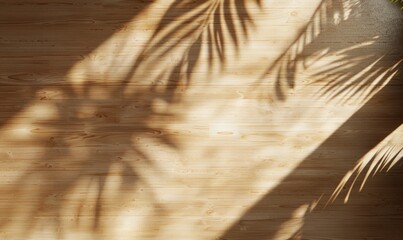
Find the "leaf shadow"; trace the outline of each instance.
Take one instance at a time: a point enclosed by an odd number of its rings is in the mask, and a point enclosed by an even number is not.
[[[212,69],[215,59],[219,68],[224,65],[230,45],[236,50],[253,25],[253,19],[247,8],[247,0],[199,1],[177,0],[168,8],[148,42],[125,75],[116,81],[108,81],[109,74],[104,75],[105,81],[95,74],[97,66],[88,69],[79,87],[67,81],[67,74],[75,63],[86,60],[89,54],[113,34],[120,31],[126,31],[125,24],[146,10],[154,1],[113,1],[107,6],[94,1],[60,5],[28,3],[7,6],[1,12],[31,8],[26,16],[27,22],[15,18],[20,15],[2,15],[9,20],[2,21],[1,35],[17,38],[24,35],[34,38],[51,38],[50,44],[39,47],[26,47],[23,52],[19,50],[21,42],[17,40],[9,46],[3,44],[5,54],[0,63],[2,69],[10,68],[1,76],[1,91],[7,93],[3,106],[12,106],[12,112],[2,107],[0,128],[10,124],[17,115],[32,104],[42,102],[56,109],[52,120],[34,120],[35,128],[30,130],[37,138],[34,143],[19,141],[13,143],[45,149],[39,156],[24,159],[32,163],[25,169],[20,171],[21,175],[1,189],[2,196],[13,196],[17,201],[1,202],[0,230],[14,224],[10,219],[20,218],[19,224],[25,228],[17,234],[22,238],[28,238],[44,225],[49,225],[57,238],[66,238],[66,229],[79,229],[86,226],[101,239],[108,225],[108,209],[123,209],[125,200],[132,204],[127,193],[143,191],[143,201],[148,200],[153,207],[148,221],[153,222],[153,216],[163,215],[164,211],[144,173],[144,169],[164,176],[155,164],[155,160],[144,147],[152,143],[157,146],[173,149],[179,148],[166,131],[151,124],[153,120],[165,121],[176,119],[169,111],[157,112],[153,108],[157,101],[164,102],[169,106],[180,100],[180,87],[189,84],[196,67],[202,56],[202,49],[207,47],[209,63]],[[119,179],[120,185],[112,190],[108,186],[114,177]],[[69,196],[76,192],[81,192],[74,202],[69,202]],[[17,203],[31,201],[22,210]],[[73,216],[71,220],[65,220],[66,211]],[[120,59],[116,57],[111,65],[117,65]],[[153,231],[150,236],[158,237],[158,231]],[[103,71],[112,74],[113,68]],[[27,28],[31,25],[35,26],[29,32]],[[11,25],[21,25],[13,30]],[[116,202],[123,203],[121,208]],[[254,0],[257,5],[261,0]],[[58,14],[64,16],[57,19]],[[13,106],[17,102],[22,104]]]
[[[274,93],[279,101],[285,101],[288,95],[287,91],[302,83],[298,82],[302,77],[296,73],[305,71],[311,67],[322,67],[311,77],[321,79],[312,84],[323,84],[318,101],[322,101],[327,96],[331,102],[341,97],[352,101],[362,95],[362,106],[328,138],[311,153],[273,189],[254,204],[244,213],[221,235],[219,239],[292,239],[296,238],[311,239],[354,239],[363,237],[359,233],[367,237],[382,237],[397,239],[401,234],[400,230],[389,231],[392,227],[387,227],[384,216],[372,215],[364,209],[355,209],[354,205],[345,206],[337,201],[326,207],[327,200],[331,198],[335,188],[343,177],[358,160],[365,157],[371,149],[375,147],[402,124],[401,85],[402,76],[400,71],[402,62],[401,33],[389,32],[383,27],[389,22],[395,24],[396,19],[386,17],[381,24],[373,23],[380,20],[374,17],[374,8],[370,1],[355,5],[348,18],[343,18],[335,25],[333,20],[336,12],[340,16],[344,16],[344,3],[353,1],[322,1],[308,25],[293,43],[265,72],[260,81],[264,81],[268,74],[275,75]],[[380,204],[377,208],[380,215],[396,209],[403,196],[398,186],[382,186],[388,194],[384,198],[366,197]],[[351,231],[341,232],[335,227],[344,223],[354,226],[354,235]],[[321,66],[321,61],[330,56],[338,57],[327,66]],[[401,179],[401,169],[397,169],[397,176],[391,175],[391,179]],[[401,149],[394,149],[392,156],[401,156]],[[332,17],[324,21],[314,22],[322,16]],[[300,227],[293,232],[291,226],[293,222]],[[390,147],[380,151],[387,154],[391,152]],[[348,190],[341,186],[338,190],[343,193]],[[390,201],[391,205],[382,205],[382,201]],[[375,224],[381,228],[368,229]],[[356,205],[365,202],[361,197]],[[377,156],[384,160],[385,155]],[[304,213],[298,217],[302,208]],[[402,221],[396,221],[395,227]],[[395,163],[398,158],[391,158]],[[396,194],[391,196],[393,189]],[[399,210],[396,215],[402,214]]]

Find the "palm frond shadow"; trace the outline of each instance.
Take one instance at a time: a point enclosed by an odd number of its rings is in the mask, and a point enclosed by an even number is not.
[[[50,133],[52,137],[45,139],[38,138],[38,142],[46,146],[46,150],[41,157],[37,159],[38,163],[26,169],[16,181],[9,185],[8,190],[2,191],[5,196],[13,196],[19,201],[30,201],[29,208],[20,222],[25,225],[25,230],[20,233],[24,238],[28,238],[32,232],[44,223],[37,219],[41,217],[52,216],[55,230],[60,238],[66,237],[62,234],[65,228],[72,230],[72,225],[63,219],[63,213],[67,211],[73,211],[75,216],[74,221],[77,226],[89,215],[92,220],[92,226],[90,230],[94,232],[102,232],[105,227],[104,222],[104,209],[116,208],[116,201],[130,198],[128,194],[138,191],[140,185],[143,193],[154,206],[153,215],[161,215],[164,210],[159,204],[155,197],[152,189],[138,168],[145,168],[163,177],[144,148],[142,142],[152,139],[155,144],[176,149],[176,145],[164,132],[148,125],[149,117],[163,117],[150,110],[151,103],[156,97],[150,97],[151,91],[134,92],[131,96],[124,96],[115,95],[103,100],[95,100],[85,93],[90,89],[98,88],[95,82],[88,82],[84,88],[83,95],[77,93],[68,86],[59,87],[58,91],[62,91],[65,99],[54,103],[58,110],[57,119],[34,122],[37,128],[33,130],[33,134]],[[10,223],[6,219],[12,219],[19,214],[18,205],[14,202],[8,202],[2,209],[1,228],[5,227]],[[78,202],[72,203],[66,202],[65,197],[74,193],[88,181],[87,192],[89,196],[84,195],[79,197]],[[106,188],[106,183],[111,174],[119,177],[122,183],[112,191]],[[94,106],[84,114],[81,109]],[[98,87],[102,89],[106,87],[101,84]],[[109,88],[119,88],[119,86],[109,86]],[[70,106],[74,102],[74,109]],[[120,123],[118,128],[115,123]]]
[[[334,27],[345,13],[345,9],[343,6],[342,1],[334,0],[326,0],[321,2],[313,14],[309,22],[300,32],[293,42],[289,46],[264,72],[258,82],[263,82],[266,76],[274,72],[276,73],[275,86],[275,96],[280,100],[285,100],[286,91],[295,87],[295,79],[299,62],[304,62],[306,54],[302,52],[324,31]]]
[[[173,149],[178,148],[176,144],[163,129],[150,125],[151,119],[173,118],[169,111],[156,113],[151,107],[157,100],[170,104],[176,100],[183,73],[188,85],[196,65],[201,57],[202,47],[207,44],[209,64],[212,68],[216,57],[219,65],[224,64],[229,46],[237,49],[241,41],[247,37],[249,28],[253,26],[253,19],[247,8],[247,0],[199,1],[178,0],[174,2],[165,13],[154,33],[126,75],[115,82],[100,82],[97,75],[86,74],[79,89],[72,83],[66,82],[66,75],[75,61],[66,61],[54,69],[63,77],[47,76],[48,81],[38,83],[27,80],[27,75],[11,75],[4,82],[3,89],[12,89],[6,102],[14,103],[21,94],[12,94],[20,83],[28,88],[31,94],[17,112],[21,111],[33,101],[32,96],[39,95],[40,100],[46,101],[57,109],[56,118],[49,120],[39,120],[34,123],[37,127],[31,131],[39,136],[36,142],[47,147],[40,157],[33,159],[37,163],[25,169],[19,178],[1,190],[3,196],[14,196],[17,201],[1,203],[0,229],[6,228],[11,223],[7,220],[19,217],[25,228],[20,233],[21,238],[27,238],[45,222],[39,220],[42,216],[45,221],[51,215],[54,233],[60,238],[64,238],[64,229],[79,228],[83,218],[90,218],[91,232],[102,233],[105,228],[105,209],[116,208],[116,202],[128,198],[127,192],[145,191],[147,200],[154,206],[149,218],[163,214],[164,210],[159,204],[147,179],[143,174],[145,168],[149,172],[159,172],[158,166],[153,163],[154,157],[149,155],[143,144],[152,138],[154,144]],[[72,49],[83,49],[73,53],[83,57],[91,51],[85,46],[76,46],[73,44],[93,44],[93,49],[109,36],[95,37],[96,42],[74,41],[80,35],[61,29],[59,36],[72,42]],[[135,15],[140,13],[152,2],[147,2],[128,15],[119,15],[112,23],[106,22],[112,27],[111,34]],[[132,9],[125,3],[117,3],[117,6],[109,6],[99,13],[109,17],[123,8],[125,13]],[[86,194],[80,195],[75,203],[66,202],[65,196],[72,194],[85,183],[87,184]],[[106,184],[110,174],[121,177],[121,185],[111,193]],[[22,214],[16,202],[31,201]],[[75,217],[72,221],[65,221],[62,214],[70,210]],[[94,91],[106,94],[104,99],[93,98]],[[39,35],[54,35],[44,27]],[[43,49],[44,53],[33,50],[34,54],[46,56],[48,49]],[[89,66],[88,72],[97,72],[96,66]],[[107,30],[102,22],[97,23],[101,29]],[[7,116],[5,123],[13,118],[14,114]],[[63,46],[56,44],[54,49],[60,50]],[[50,66],[43,65],[45,73]],[[117,58],[111,66],[119,64]],[[158,236],[158,231],[153,231],[153,236]],[[12,63],[17,66],[20,58]],[[11,51],[10,55],[20,55]],[[260,0],[255,0],[254,3],[260,4]],[[112,72],[112,68],[103,72]]]
[[[44,152],[39,156],[24,160],[31,163],[18,178],[2,186],[0,195],[5,196],[7,200],[12,197],[16,201],[3,201],[0,205],[0,230],[12,225],[15,221],[8,221],[18,218],[19,230],[14,237],[24,239],[43,226],[49,227],[60,240],[64,237],[65,229],[79,228],[91,222],[90,232],[102,232],[104,228],[105,209],[118,208],[111,199],[118,200],[128,199],[127,193],[141,191],[151,203],[155,215],[160,215],[164,211],[156,199],[152,188],[148,186],[147,180],[140,173],[139,166],[155,172],[159,171],[144,148],[139,147],[143,141],[152,138],[155,144],[172,148],[176,148],[175,144],[164,132],[149,125],[150,118],[163,118],[172,116],[161,112],[156,113],[151,107],[155,100],[170,94],[168,90],[164,92],[157,92],[141,86],[128,94],[122,95],[128,87],[118,81],[107,84],[100,81],[99,77],[87,74],[78,91],[76,84],[70,83],[67,74],[77,59],[74,54],[83,57],[114,33],[121,30],[122,25],[147,8],[150,3],[136,3],[136,10],[129,6],[134,3],[121,2],[116,5],[104,7],[98,3],[94,6],[100,6],[100,16],[89,14],[88,18],[96,22],[97,27],[102,28],[101,34],[96,35],[85,26],[77,25],[78,32],[82,31],[81,36],[70,29],[54,28],[52,19],[44,13],[47,5],[32,8],[32,15],[26,15],[28,19],[32,17],[48,23],[51,27],[33,28],[31,37],[42,36],[52,37],[56,35],[66,41],[70,41],[71,46],[57,42],[49,48],[34,48],[19,52],[18,47],[7,49],[7,45],[3,45],[5,57],[1,59],[0,66],[8,68],[2,76],[0,90],[6,94],[2,100],[1,125],[7,124],[25,108],[33,104],[50,106],[56,109],[53,119],[33,121],[35,128],[30,130],[36,137],[35,144],[27,142],[27,146],[42,148]],[[59,54],[69,48],[73,49],[69,52],[74,56],[62,61],[51,63],[49,54]],[[121,184],[112,192],[106,185],[110,174],[120,176]],[[11,35],[26,36],[17,29],[7,28],[12,19],[4,22],[7,27],[1,29],[2,33],[10,31]],[[70,21],[74,23],[74,17],[79,18],[88,9],[84,7],[79,9]],[[67,220],[62,214],[72,210],[74,216],[73,221]],[[68,10],[77,10],[63,5],[59,8],[52,9],[64,13]],[[78,192],[77,201],[69,202],[67,197]],[[25,56],[31,54],[33,59],[45,59],[25,62]],[[94,98],[94,91],[99,91],[98,96],[107,93],[102,99]],[[37,72],[28,73],[30,64],[34,64]],[[12,111],[8,111],[7,105],[19,103]],[[22,211],[19,202],[29,202]],[[87,41],[79,41],[89,35],[93,36]],[[87,8],[94,8],[90,3],[86,2]],[[87,189],[79,189],[87,182]],[[11,146],[10,155],[16,149]],[[25,71],[19,75],[12,72]],[[86,69],[91,73],[95,69]],[[51,74],[57,72],[57,77]],[[18,145],[23,142],[14,142]],[[78,194],[83,191],[87,194]]]
[[[285,178],[273,189],[252,206],[232,225],[221,235],[221,239],[275,239],[281,230],[291,235],[284,235],[282,239],[289,239],[292,235],[310,239],[329,239],[334,238],[347,239],[351,237],[349,232],[334,232],[337,227],[331,227],[344,222],[353,223],[348,219],[355,218],[354,227],[356,232],[368,234],[364,236],[374,236],[395,238],[400,235],[402,231],[387,232],[376,229],[369,231],[367,227],[373,225],[385,227],[384,218],[375,216],[362,210],[354,209],[354,205],[350,206],[341,206],[336,200],[327,206],[328,199],[334,200],[338,194],[349,194],[340,181],[351,168],[358,159],[365,159],[353,170],[353,174],[358,174],[368,157],[374,157],[371,164],[377,172],[383,168],[389,167],[401,158],[401,143],[394,145],[389,141],[379,144],[383,140],[400,126],[402,122],[402,112],[395,109],[401,109],[401,87],[392,86],[401,78],[397,75],[391,82],[379,91],[363,106],[308,156]],[[388,194],[381,197],[376,193],[372,196],[368,195],[364,196],[380,204],[379,211],[394,211],[398,215],[402,214],[399,207],[403,198],[403,192],[396,190],[394,195],[390,194],[393,189],[400,189],[400,186],[383,186]],[[306,210],[300,219],[302,223],[295,233],[290,232],[290,229],[284,229],[289,221],[295,220],[295,214],[302,207]],[[403,176],[398,168],[397,177]],[[382,205],[383,201],[392,203],[388,205]],[[373,107],[378,105],[382,101],[383,107]],[[390,107],[397,111],[390,112]],[[368,153],[373,148],[377,151]],[[339,147],[342,142],[344,147]],[[367,174],[375,172],[371,170]],[[353,209],[349,212],[350,207]]]
[[[401,141],[401,131],[396,130],[402,125],[401,96],[402,92],[400,67],[402,63],[401,46],[399,42],[403,37],[401,33],[388,32],[383,26],[390,24],[397,27],[396,20],[385,17],[383,24],[374,25],[374,12],[373,1],[364,2],[335,0],[333,1],[323,1],[305,30],[283,55],[272,65],[267,70],[259,81],[264,81],[267,74],[273,74],[278,76],[275,80],[275,92],[278,100],[286,100],[286,91],[300,84],[298,72],[315,65],[321,67],[318,72],[324,84],[319,96],[327,95],[333,100],[337,97],[352,98],[364,93],[363,106],[357,111],[307,157],[285,178],[273,189],[251,207],[222,235],[220,239],[273,239],[277,238],[288,239],[295,237],[311,239],[328,239],[332,238],[347,239],[352,237],[347,233],[334,232],[332,227],[338,220],[352,223],[349,217],[354,217],[356,222],[361,224],[354,225],[356,232],[365,233],[372,237],[382,234],[377,229],[369,230],[367,226],[381,226],[384,219],[354,209],[350,216],[339,208],[339,212],[325,209],[339,207],[336,202],[324,209],[328,199],[334,200],[338,194],[344,194],[347,179],[354,182],[353,175],[357,176],[369,165],[368,175],[386,168],[390,169],[401,157],[402,150]],[[282,228],[290,221],[296,218],[294,214],[299,211],[300,207],[306,209],[301,219],[301,227],[293,233],[289,231],[280,236]],[[319,60],[327,55],[337,57],[336,53],[345,54],[342,61],[335,60],[330,66],[323,68]],[[353,11],[349,11],[349,18],[342,17],[334,26],[334,12],[338,16],[344,16],[344,8],[348,2],[357,2]],[[399,230],[394,232],[381,232],[391,238],[400,236]],[[379,210],[386,211],[397,208],[392,204]],[[402,191],[396,191],[395,199],[403,199]],[[327,22],[318,22],[314,20],[326,16]],[[361,159],[354,169],[350,171],[357,159]],[[359,28],[368,28],[367,31],[358,31]],[[377,199],[377,201],[389,201],[382,199]],[[334,192],[334,186],[339,186]],[[347,35],[349,39],[342,39]],[[340,182],[347,172],[347,176]]]
[[[386,32],[375,35],[361,34],[350,34],[362,31],[360,21],[363,7],[360,0],[347,0],[343,1],[333,0],[327,0],[321,2],[310,21],[291,45],[263,74],[260,81],[264,81],[266,75],[276,73],[274,93],[278,100],[285,100],[288,90],[295,88],[297,83],[301,86],[307,83],[306,76],[299,75],[299,73],[317,69],[313,72],[309,72],[309,84],[324,85],[317,93],[319,99],[324,97],[330,101],[334,100],[344,104],[354,98],[364,102],[375,92],[387,83],[395,75],[400,64],[400,55],[397,49],[393,49],[394,44],[387,44],[393,41]],[[373,22],[366,26],[366,31],[371,32],[378,27],[376,20],[369,20]],[[344,40],[338,40],[338,36],[345,36]],[[388,60],[392,63],[385,64]]]
[[[206,59],[209,67],[206,72],[211,72],[215,66],[220,70],[225,66],[229,48],[237,52],[239,49],[241,42],[247,39],[250,29],[254,27],[253,17],[248,9],[253,4],[261,8],[261,0],[248,1],[244,0],[232,0],[198,1],[178,0],[171,4],[159,23],[150,39],[149,44],[145,47],[135,63],[132,72],[134,74],[143,72],[143,66],[148,66],[149,62],[157,63],[161,63],[158,73],[151,77],[151,82],[159,84],[166,84],[169,86],[188,85],[197,65],[202,59]],[[127,84],[130,80],[126,80]]]
[[[360,175],[366,168],[366,172],[367,171],[363,179],[359,188],[361,192],[370,175],[374,176],[375,174],[385,170],[386,172],[390,171],[392,167],[396,165],[403,157],[403,124],[399,127],[372,149],[361,158],[352,170],[348,171],[334,191],[329,199],[327,203],[334,202],[339,195],[342,190],[345,189],[346,185],[350,185],[343,202],[347,203],[348,200],[351,194],[352,190]],[[354,174],[356,176],[353,178]]]

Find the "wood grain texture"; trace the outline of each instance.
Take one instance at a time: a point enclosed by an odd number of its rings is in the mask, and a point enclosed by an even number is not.
[[[402,12],[398,6],[385,0],[311,0],[303,1],[225,0],[203,1],[178,0],[132,1],[117,0],[87,1],[0,0],[0,240],[51,239],[187,239],[257,240],[270,239],[401,239],[403,235],[403,171],[400,160],[386,173],[385,168],[402,155],[403,83],[401,69],[403,57],[402,44]],[[374,165],[377,172],[373,178],[363,180],[372,160],[381,159],[382,165]],[[354,168],[368,159],[369,163],[358,173]],[[364,180],[362,192],[357,190]],[[352,179],[360,172],[357,182]],[[337,186],[342,190],[334,194]]]

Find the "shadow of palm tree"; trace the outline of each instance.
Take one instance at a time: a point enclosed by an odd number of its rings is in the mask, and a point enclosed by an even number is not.
[[[128,198],[128,193],[145,190],[154,216],[162,215],[164,210],[156,198],[144,175],[144,169],[162,174],[154,164],[155,160],[147,147],[151,144],[156,149],[160,146],[174,149],[179,148],[166,131],[151,124],[157,118],[158,122],[173,121],[176,117],[169,110],[158,112],[152,108],[159,101],[169,105],[179,100],[178,87],[183,84],[181,75],[185,75],[188,85],[196,65],[200,59],[202,45],[207,48],[210,66],[218,55],[219,68],[225,62],[227,47],[238,48],[240,41],[248,34],[248,28],[253,25],[252,18],[247,9],[245,0],[229,1],[190,1],[180,0],[173,3],[166,12],[151,37],[125,75],[118,79],[101,79],[97,73],[99,66],[90,66],[82,76],[72,76],[81,79],[79,83],[70,83],[68,75],[76,62],[85,62],[89,54],[114,33],[126,31],[126,23],[144,12],[153,1],[105,1],[103,5],[95,1],[64,3],[16,2],[5,4],[1,16],[1,57],[0,68],[2,72],[0,90],[3,94],[0,128],[9,125],[30,105],[43,103],[56,111],[51,119],[32,120],[33,128],[28,130],[36,137],[25,142],[20,140],[1,144],[10,145],[9,156],[15,151],[13,144],[44,149],[38,157],[19,158],[31,163],[16,180],[6,184],[1,190],[1,196],[13,197],[16,201],[2,201],[1,206],[0,229],[14,224],[12,220],[18,218],[22,229],[17,235],[25,239],[43,225],[51,225],[58,238],[63,238],[67,227],[79,229],[83,219],[88,219],[89,229],[95,233],[102,233],[106,227],[105,209],[119,208],[116,203]],[[107,187],[110,176],[119,176],[120,185],[111,190]],[[70,194],[81,192],[74,203],[68,201]],[[66,211],[73,215],[72,220],[64,220]],[[22,211],[18,204],[23,202],[30,202]],[[115,70],[111,69],[102,69],[107,73]],[[111,66],[119,64],[117,58]],[[159,231],[155,231],[151,234],[156,237]],[[7,161],[10,168],[15,165]],[[19,18],[25,13],[25,19]]]
[[[36,1],[16,1],[2,4],[0,25],[1,45],[1,87],[2,97],[0,127],[10,124],[27,107],[38,100],[46,103],[56,109],[55,118],[51,120],[34,121],[36,128],[29,130],[38,137],[34,143],[27,143],[29,148],[42,146],[45,150],[40,158],[34,159],[25,158],[26,162],[33,162],[16,181],[1,189],[3,196],[12,197],[17,201],[2,202],[0,224],[2,228],[10,224],[9,219],[20,218],[25,229],[16,235],[27,237],[44,222],[38,219],[51,216],[53,226],[60,238],[63,224],[61,213],[66,207],[65,197],[84,179],[90,179],[92,189],[98,189],[95,203],[93,228],[98,230],[102,209],[102,197],[106,175],[114,163],[120,165],[123,180],[121,186],[122,190],[134,187],[139,178],[131,161],[123,159],[121,155],[130,150],[134,152],[138,158],[146,159],[145,155],[136,147],[127,131],[132,130],[134,137],[139,130],[152,132],[146,125],[148,114],[140,114],[127,123],[127,129],[103,134],[96,130],[111,128],[112,123],[121,122],[119,112],[121,108],[147,98],[140,94],[135,94],[125,99],[114,96],[117,100],[113,102],[109,99],[103,101],[91,99],[88,95],[91,89],[108,87],[93,81],[83,87],[84,94],[79,94],[67,80],[66,74],[77,61],[81,61],[115,32],[125,31],[124,25],[134,17],[147,9],[152,2],[104,1],[77,1],[70,3],[43,3]],[[21,214],[19,203],[26,201],[32,204]],[[91,110],[85,117],[81,117],[80,109],[90,106]],[[87,153],[83,150],[81,156],[72,153],[85,148],[90,149]],[[105,145],[104,149],[97,149],[96,145]],[[83,205],[88,199],[83,198],[80,204]],[[118,135],[120,143],[113,142]],[[15,149],[11,146],[10,156]],[[148,105],[147,100],[140,103]],[[45,138],[41,135],[52,135]]]
[[[161,96],[150,91],[135,92],[129,96],[123,96],[114,94],[104,99],[93,99],[90,95],[91,91],[104,89],[105,85],[94,82],[88,82],[84,87],[83,95],[68,90],[68,86],[57,88],[64,93],[63,100],[54,101],[54,105],[57,109],[57,117],[50,120],[41,120],[34,122],[35,128],[30,131],[37,136],[34,146],[46,148],[41,157],[34,159],[32,166],[27,168],[16,181],[9,185],[7,189],[2,189],[5,196],[13,196],[20,201],[28,201],[30,206],[21,221],[25,226],[25,232],[20,233],[27,238],[31,232],[43,224],[38,218],[52,216],[52,221],[59,237],[63,237],[63,228],[66,224],[61,216],[71,207],[65,198],[82,187],[83,183],[88,183],[88,189],[84,189],[89,195],[80,196],[77,207],[73,204],[76,212],[74,220],[79,223],[80,219],[90,216],[92,223],[92,231],[101,233],[104,227],[103,222],[103,208],[116,208],[116,202],[128,198],[128,194],[137,191],[140,182],[142,188],[146,188],[151,202],[154,206],[157,217],[163,210],[153,196],[153,190],[147,187],[148,184],[137,168],[148,168],[152,171],[158,172],[158,168],[152,164],[152,157],[148,155],[144,143],[151,138],[156,146],[161,145],[176,148],[175,143],[171,141],[168,135],[148,124],[151,117],[162,119],[170,116],[163,113],[159,114],[151,110],[152,101]],[[8,219],[18,215],[18,206],[13,202],[7,202],[2,208],[3,218],[0,226],[5,227]],[[111,198],[110,191],[105,190],[106,181],[111,175],[120,177],[120,185],[115,188]],[[110,84],[109,89],[119,88],[120,85],[114,86]],[[83,215],[82,208],[88,208]],[[93,207],[88,207],[89,201]],[[107,192],[108,198],[103,197]]]
[[[144,72],[143,66],[148,66],[148,63],[160,64],[159,69],[155,69],[150,81],[161,84],[167,84],[171,86],[184,85],[188,85],[197,63],[206,58],[208,65],[207,72],[211,72],[216,65],[220,69],[224,69],[229,47],[236,52],[239,50],[239,45],[241,41],[247,39],[249,30],[254,25],[252,16],[248,8],[256,6],[261,7],[261,0],[248,1],[244,0],[229,1],[231,0],[199,1],[179,0],[173,2],[163,16],[156,28],[148,44],[142,51],[135,63],[131,73]],[[206,54],[202,53],[206,50]]]
[[[277,73],[275,92],[279,100],[285,100],[287,89],[293,88],[301,77],[297,71],[307,71],[311,65],[320,70],[312,75],[316,84],[322,84],[322,90],[318,94],[320,102],[324,97],[329,101],[358,99],[365,104],[357,111],[328,138],[308,156],[277,186],[250,208],[219,239],[330,239],[356,239],[363,236],[355,236],[355,233],[364,233],[368,237],[379,237],[397,240],[402,234],[398,226],[402,224],[400,220],[391,220],[381,214],[394,210],[396,215],[402,214],[398,207],[403,196],[403,192],[396,190],[396,196],[369,197],[378,204],[377,213],[365,212],[367,210],[350,207],[347,212],[336,202],[321,211],[318,206],[324,207],[338,183],[354,163],[363,157],[402,124],[401,87],[401,75],[398,71],[402,65],[401,45],[402,35],[394,28],[402,19],[389,16],[379,17],[378,8],[389,3],[378,4],[374,1],[335,1],[324,1],[320,4],[311,21],[297,39],[273,65],[269,67],[265,74]],[[303,227],[292,234],[282,232],[283,228],[290,227],[292,223],[296,224],[302,213]],[[336,232],[332,226],[341,224],[344,220],[352,231]],[[325,67],[321,66],[321,60],[327,58],[336,59]],[[388,156],[389,150],[381,158],[390,157],[395,162],[396,151]],[[402,177],[400,168],[396,174],[391,176],[396,181]],[[354,6],[346,16],[346,6]],[[391,189],[401,188],[392,184]],[[372,230],[367,226],[378,226]],[[388,23],[392,28],[385,29]],[[341,187],[340,192],[346,191]]]
[[[175,149],[179,148],[164,129],[151,124],[156,118],[161,122],[175,120],[178,116],[171,113],[169,108],[160,113],[152,108],[160,100],[169,106],[180,101],[179,87],[189,85],[197,65],[203,59],[207,59],[209,71],[224,68],[231,48],[235,53],[253,25],[252,15],[248,9],[251,3],[245,0],[199,1],[178,0],[172,3],[159,22],[147,45],[143,47],[126,74],[115,81],[103,82],[95,75],[87,74],[78,91],[75,85],[66,81],[66,76],[73,64],[81,60],[115,32],[125,30],[125,23],[146,10],[153,1],[108,1],[107,7],[95,1],[85,2],[43,4],[34,1],[30,3],[15,1],[2,7],[0,32],[2,55],[0,64],[1,74],[2,107],[0,127],[4,127],[34,100],[47,101],[56,109],[55,118],[35,121],[36,127],[30,131],[38,137],[35,142],[10,142],[9,144],[38,144],[46,147],[40,157],[33,159],[32,163],[15,182],[7,184],[7,189],[2,189],[2,196],[13,196],[16,200],[1,203],[0,227],[5,228],[13,218],[20,218],[24,226],[21,236],[27,237],[50,217],[56,233],[61,239],[66,222],[62,217],[68,207],[73,206],[73,222],[78,226],[84,217],[90,218],[91,231],[102,233],[106,223],[105,209],[116,207],[116,201],[127,198],[126,192],[141,191],[137,186],[149,186],[143,170],[159,172],[158,166],[154,165],[154,157],[147,147],[151,145]],[[335,16],[347,16],[342,1],[332,0],[330,5],[321,5],[314,19],[330,12],[332,16],[323,22],[312,21],[296,41],[273,66],[278,67],[277,94],[279,99],[285,99],[284,89],[291,88],[296,84],[296,72],[300,65],[308,67],[306,56],[319,56],[329,44],[326,54],[343,54],[343,58],[337,60],[338,69],[324,69],[316,75],[333,75],[324,84],[323,93],[335,98],[348,92],[347,97],[362,93],[375,95],[275,189],[242,217],[253,220],[241,220],[241,225],[247,225],[247,230],[240,233],[237,224],[228,230],[224,238],[244,238],[253,234],[257,239],[270,238],[298,207],[311,201],[316,195],[292,200],[289,208],[275,209],[276,218],[266,219],[275,206],[281,206],[284,194],[296,190],[295,182],[305,181],[318,196],[328,189],[329,183],[320,182],[322,175],[331,172],[338,179],[347,169],[337,169],[330,158],[323,157],[342,140],[354,150],[354,156],[344,154],[347,167],[356,158],[365,154],[369,147],[374,146],[401,123],[400,112],[390,113],[386,107],[373,110],[371,106],[381,101],[393,107],[398,107],[400,90],[392,87],[399,78],[395,73],[400,66],[400,50],[389,52],[383,48],[373,55],[354,59],[352,66],[340,63],[368,52],[368,46],[375,46],[387,38],[372,36],[351,36],[363,42],[374,41],[370,44],[350,49],[351,43],[327,43],[334,36],[343,35],[363,19],[361,15],[341,20],[333,28]],[[361,141],[369,134],[361,128],[379,128],[379,121],[373,121],[372,116],[388,116],[388,124],[368,141]],[[147,195],[156,218],[165,211],[154,196],[153,189],[146,187]],[[111,194],[107,181],[110,176],[119,176],[120,185],[113,189],[113,199],[103,197]],[[68,205],[67,196],[84,184],[88,185],[87,189],[82,189],[75,204]],[[20,216],[19,204],[32,201],[29,207]],[[16,11],[25,12],[26,20],[18,19],[13,15]],[[360,130],[360,134],[346,135],[351,129]],[[325,169],[315,169],[319,161]],[[158,237],[158,231],[154,231],[150,237]],[[259,6],[262,1],[256,0],[252,4]],[[364,72],[360,71],[367,66],[371,67]],[[100,66],[94,66],[93,72]]]

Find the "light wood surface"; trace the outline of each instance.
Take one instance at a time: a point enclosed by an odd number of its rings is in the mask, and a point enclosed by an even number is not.
[[[401,166],[403,101],[402,66],[402,12],[399,4],[384,0],[315,0],[293,1],[267,0],[214,0],[208,1],[174,0],[90,0],[84,1],[0,0],[0,240],[50,239],[99,240],[143,239],[208,240],[319,239],[403,239],[403,170]],[[364,179],[367,172],[376,173],[373,178]]]

